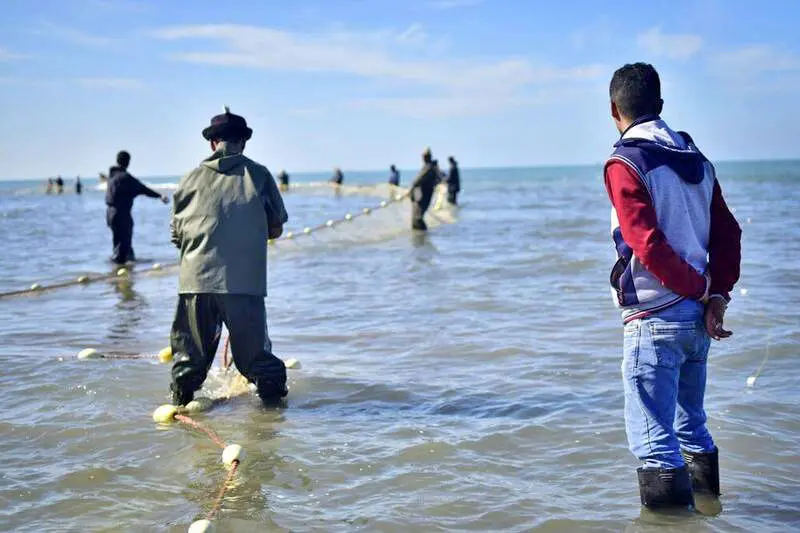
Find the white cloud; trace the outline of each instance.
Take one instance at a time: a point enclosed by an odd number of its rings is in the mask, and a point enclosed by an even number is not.
[[[637,35],[637,43],[640,48],[657,57],[662,56],[670,59],[681,60],[689,59],[700,51],[703,41],[700,36],[691,34],[664,34],[660,27],[655,27]]]
[[[111,45],[114,41],[114,39],[96,34],[88,33],[72,28],[49,23],[43,23],[40,28],[33,31],[34,34],[42,36],[53,37],[73,43],[86,46],[101,47],[105,47]]]
[[[415,24],[402,31],[385,30],[369,32],[349,32],[341,29],[325,33],[309,34],[294,33],[270,28],[229,24],[225,25],[203,25],[162,28],[153,32],[155,38],[171,41],[200,40],[215,42],[221,46],[215,51],[188,51],[170,54],[171,59],[194,63],[279,71],[347,74],[357,77],[388,82],[404,86],[412,85],[436,93],[415,98],[400,98],[359,100],[357,104],[383,108],[390,105],[406,108],[413,102],[422,107],[431,107],[432,102],[455,113],[460,110],[472,114],[479,112],[492,112],[504,106],[513,106],[526,99],[521,94],[528,86],[549,83],[579,83],[595,79],[606,71],[603,67],[596,65],[562,68],[532,65],[526,58],[510,57],[482,61],[465,59],[424,57],[418,46],[428,39],[421,25]]]
[[[756,44],[733,51],[718,55],[715,62],[717,66],[726,70],[733,75],[749,76],[762,72],[788,72],[800,70],[800,55],[793,54],[776,49],[774,46],[766,44]]]
[[[144,88],[145,84],[140,80],[131,78],[99,77],[93,77],[89,78],[78,78],[73,81],[87,88],[97,89],[118,90],[138,90]]]
[[[408,44],[424,45],[428,40],[428,36],[421,24],[415,23],[410,25],[407,29],[400,33],[396,37],[397,41],[401,43]]]
[[[7,62],[14,61],[22,59],[25,59],[29,57],[28,55],[16,53],[11,51],[4,47],[0,47],[0,62]]]

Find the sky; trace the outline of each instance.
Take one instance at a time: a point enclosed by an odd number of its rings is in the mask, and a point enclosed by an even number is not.
[[[336,166],[354,170],[417,167],[421,151],[429,145],[441,161],[454,154],[464,167],[594,164],[605,160],[617,135],[609,114],[608,83],[615,69],[628,62],[647,61],[660,70],[665,107],[662,117],[675,128],[688,131],[711,160],[800,158],[800,41],[797,37],[800,3],[793,0],[762,2],[735,0],[652,1],[402,0],[238,0],[234,2],[189,0],[4,0],[0,23],[0,98],[4,138],[0,145],[0,179],[93,175],[108,168],[120,148],[132,152],[131,172],[143,176],[179,175],[189,170],[210,152],[200,130],[226,105],[246,118],[255,132],[246,153],[274,171],[326,171]]]

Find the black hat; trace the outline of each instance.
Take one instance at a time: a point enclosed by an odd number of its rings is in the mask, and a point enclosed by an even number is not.
[[[249,140],[253,133],[252,129],[247,126],[246,120],[242,117],[231,113],[228,106],[224,106],[224,113],[213,117],[210,122],[210,126],[204,129],[202,133],[203,137],[207,140],[217,139],[240,138],[243,140]]]

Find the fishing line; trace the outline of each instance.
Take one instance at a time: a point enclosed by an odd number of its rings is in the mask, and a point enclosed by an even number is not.
[[[756,372],[752,375],[747,378],[746,383],[747,387],[751,388],[755,386],[756,381],[763,371],[769,359],[770,355],[771,338],[772,334],[772,328],[770,328],[768,332],[768,338],[766,346],[765,353],[764,357]]]

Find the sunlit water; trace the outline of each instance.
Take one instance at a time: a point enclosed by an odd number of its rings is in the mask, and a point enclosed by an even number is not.
[[[248,452],[223,503],[216,530],[224,532],[303,531],[664,531],[687,532],[790,531],[800,528],[799,387],[800,232],[797,197],[799,163],[721,165],[719,172],[728,201],[744,229],[744,265],[727,321],[736,335],[712,348],[707,404],[710,425],[721,451],[723,513],[716,517],[690,516],[663,518],[641,515],[633,458],[625,448],[620,370],[622,328],[606,287],[614,252],[608,237],[608,203],[598,167],[464,171],[463,209],[420,240],[408,230],[407,203],[270,249],[268,318],[276,354],[301,360],[303,369],[291,372],[288,408],[265,411],[251,395],[240,396],[196,418]],[[166,345],[176,298],[175,272],[137,276],[129,283],[104,282],[0,301],[0,453],[0,530],[26,532],[97,531],[182,531],[208,511],[225,476],[218,449],[201,434],[181,426],[157,427],[151,420],[152,409],[168,400],[169,367],[145,360],[77,361],[74,354],[87,346],[119,354],[153,354]],[[68,279],[84,273],[109,273],[110,235],[105,225],[101,191],[58,197],[19,189],[41,184],[1,184],[0,189],[0,292]],[[377,205],[386,191],[352,190],[337,198],[329,188],[309,187],[285,195],[293,232]],[[177,259],[168,241],[169,208],[142,197],[136,201],[134,247],[144,266]],[[753,388],[744,385],[769,355]],[[363,175],[355,180],[385,179]]]

